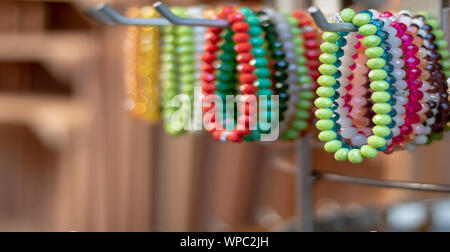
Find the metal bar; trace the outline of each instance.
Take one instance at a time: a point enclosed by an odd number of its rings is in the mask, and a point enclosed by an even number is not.
[[[91,8],[86,11],[87,16],[88,15],[95,20],[101,23],[102,23],[109,25],[113,25],[117,23],[107,15],[105,13],[101,12],[97,9]]]
[[[350,23],[329,23],[325,17],[322,12],[318,7],[313,6],[308,9],[309,14],[310,13],[314,20],[317,26],[321,28],[323,31],[336,32],[353,32],[358,31],[357,27]]]
[[[298,150],[297,164],[298,172],[296,182],[296,192],[297,190],[296,199],[297,214],[300,223],[299,227],[301,232],[314,232],[314,209],[313,194],[314,178],[312,175],[313,168],[312,165],[312,149],[310,144],[311,136],[312,135],[308,135],[298,141]]]
[[[122,15],[117,12],[107,4],[102,4],[99,8],[88,11],[91,13],[95,11],[99,12],[108,17],[115,22],[119,24],[129,25],[144,26],[164,26],[171,25],[171,23],[167,20],[163,18],[154,18],[150,19],[140,18],[129,18]]]
[[[164,4],[162,2],[158,2],[153,5],[154,7],[159,13],[173,24],[177,25],[194,26],[218,27],[228,27],[230,23],[226,20],[201,19],[187,18],[183,18],[176,15]]]
[[[386,188],[401,189],[417,191],[433,192],[444,193],[450,193],[450,185],[430,184],[419,183],[411,182],[393,181],[372,179],[364,178],[352,177],[335,174],[315,172],[314,177],[318,180],[323,180],[342,183],[347,183],[352,184]]]

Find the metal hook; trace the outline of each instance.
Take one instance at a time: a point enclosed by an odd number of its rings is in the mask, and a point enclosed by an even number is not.
[[[89,9],[87,12],[90,16],[99,21],[103,23],[111,25],[115,23],[127,25],[146,26],[165,26],[174,25],[197,26],[224,27],[230,26],[227,20],[198,19],[190,18],[183,18],[176,15],[164,4],[162,2],[158,2],[153,5],[157,12],[161,14],[165,18],[154,18],[150,19],[146,18],[129,18],[122,15],[117,12],[111,7],[107,4],[103,4],[96,8]]]
[[[159,13],[173,24],[177,25],[194,26],[220,27],[228,27],[230,23],[226,20],[201,19],[189,18],[183,18],[176,15],[164,4],[162,2],[158,2],[153,5],[154,7]]]
[[[353,32],[358,31],[357,27],[350,23],[329,23],[325,17],[322,12],[318,7],[313,6],[308,9],[309,14],[310,13],[314,20],[317,26],[321,28],[323,31],[334,32]]]
[[[128,25],[145,26],[163,26],[172,25],[169,21],[163,18],[154,18],[150,19],[142,18],[129,18],[122,15],[115,11],[113,8],[106,4],[102,4],[100,7],[88,10],[88,14],[89,14],[97,20],[104,23],[108,24],[112,22],[120,24]]]

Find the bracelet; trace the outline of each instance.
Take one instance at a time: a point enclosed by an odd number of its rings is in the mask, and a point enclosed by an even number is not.
[[[338,134],[341,126],[333,121],[333,111],[337,110],[333,100],[336,98],[335,91],[340,85],[338,81],[330,74],[321,76],[318,81],[321,86],[326,88],[330,91],[327,96],[323,96],[316,99],[315,104],[319,109],[315,115],[320,119],[316,125],[318,129],[322,131],[319,137],[322,141],[326,141],[325,148],[327,152],[335,153],[336,160],[340,161],[344,161],[348,160],[353,163],[358,163],[362,162],[364,157],[372,158],[377,155],[378,150],[385,150],[387,142],[385,138],[392,135],[390,128],[386,126],[390,124],[392,120],[388,113],[392,111],[392,106],[386,102],[391,102],[391,95],[385,91],[391,88],[391,84],[388,83],[388,72],[382,68],[386,65],[386,60],[380,57],[389,58],[382,47],[379,47],[382,43],[381,31],[382,23],[372,19],[371,15],[367,13],[356,14],[352,9],[345,9],[341,14],[341,18],[346,22],[352,22],[355,26],[359,27],[359,33],[364,36],[363,44],[368,47],[366,54],[370,59],[366,66],[372,69],[369,73],[369,77],[372,81],[371,86],[374,90],[372,97],[375,103],[373,108],[376,114],[373,119],[376,125],[373,129],[373,136],[368,137],[368,144],[361,147],[350,146],[342,140]],[[330,55],[338,52],[339,47],[336,43],[343,39],[339,33],[327,32],[324,36],[326,42],[322,44],[321,49],[325,54]],[[330,69],[336,67],[337,59],[334,64],[329,66]],[[338,59],[343,55],[333,55]]]
[[[249,92],[245,86],[239,89],[245,95],[250,95],[257,93],[258,97],[254,98],[262,97],[264,99],[259,102],[259,123],[255,123],[257,130],[252,130],[251,134],[244,136],[244,140],[248,142],[261,140],[261,134],[267,133],[272,130],[272,126],[271,122],[274,120],[278,120],[278,111],[273,111],[272,107],[276,107],[278,104],[272,104],[272,97],[274,94],[270,86],[264,85],[269,83],[272,84],[270,79],[271,73],[266,60],[267,54],[267,50],[263,48],[264,44],[264,40],[260,37],[264,32],[260,21],[256,14],[249,8],[241,8],[240,12],[245,15],[245,19],[249,26],[248,32],[251,38],[250,42],[253,49],[247,52],[253,55],[253,61],[247,62],[244,60],[238,68],[240,68],[241,76],[241,82],[245,83],[257,90],[254,92]],[[245,82],[247,72],[245,69],[248,64],[254,68],[252,81]],[[247,104],[246,107],[241,109],[241,112],[245,113],[245,118],[249,118],[256,121],[258,118],[253,118],[252,111],[247,109]],[[273,54],[272,56],[277,60],[281,60],[284,52],[278,49],[279,55]],[[241,119],[239,128],[245,128],[249,123]],[[275,80],[282,80],[286,77],[282,74],[278,75],[274,75]],[[289,96],[280,95],[280,100],[285,101],[289,99]],[[236,44],[240,42],[238,39],[235,39]],[[279,104],[281,110],[282,106]]]
[[[439,98],[440,100],[438,106],[438,113],[436,117],[436,121],[432,128],[431,140],[439,140],[443,139],[443,135],[444,129],[448,121],[450,110],[450,103],[448,99],[448,85],[446,80],[447,78],[444,72],[445,70],[444,66],[441,64],[442,60],[441,55],[438,51],[447,50],[448,43],[442,37],[438,38],[433,34],[437,32],[438,35],[443,35],[444,33],[440,28],[439,21],[432,19],[428,19],[427,24],[431,26],[434,30],[429,34],[430,40],[438,49],[433,51],[439,55],[428,55],[427,58],[433,61],[438,65],[441,70],[441,74],[438,76],[431,76],[431,80],[435,81],[435,87],[438,92],[440,96]]]
[[[292,91],[298,92],[292,96],[298,98],[290,103],[290,107],[295,107],[294,116],[287,124],[288,128],[282,132],[281,139],[284,140],[293,140],[299,138],[302,132],[308,128],[308,119],[310,116],[310,110],[312,106],[312,100],[315,94],[311,91],[312,87],[312,78],[308,75],[309,69],[302,59],[305,53],[304,41],[299,26],[299,21],[289,13],[285,13],[286,22],[290,24],[291,28],[289,32],[291,33],[295,47],[295,51],[291,58],[288,59],[290,64],[290,75],[297,78],[289,85],[296,87],[298,84],[298,89],[296,88]]]
[[[317,81],[321,74],[318,70],[321,64],[319,58],[321,54],[320,48],[321,42],[321,34],[316,27],[313,26],[314,23],[311,17],[304,11],[300,10],[292,12],[292,16],[298,19],[299,23],[299,28],[303,31],[302,36],[304,40],[304,44],[306,49],[304,57],[298,59],[299,64],[306,64],[310,70],[308,75],[314,80],[314,87],[317,86]],[[300,83],[303,84],[310,84],[308,83]]]
[[[201,58],[203,64],[201,68],[203,73],[201,79],[203,83],[202,87],[203,95],[203,102],[215,102],[217,98],[221,101],[226,101],[226,95],[235,93],[235,80],[237,63],[234,48],[234,43],[232,39],[233,35],[231,28],[216,28],[210,27],[205,35],[206,41],[204,47],[205,52],[203,54]],[[218,140],[226,141],[226,139],[221,139],[223,131],[221,123],[227,118],[225,106],[216,109],[214,104],[207,105],[203,104],[203,111],[206,112],[214,111],[211,124],[206,126],[206,130],[210,131],[215,139]],[[229,15],[234,14],[234,8],[230,7],[223,7],[222,11],[211,18],[216,19],[228,19]],[[218,57],[217,52],[222,49],[223,54]],[[218,117],[221,121],[214,120],[217,113],[220,113]],[[221,61],[220,65],[216,65],[218,59],[222,60]],[[219,70],[218,77],[215,76],[215,71]],[[219,46],[219,42],[223,39],[223,44]],[[204,113],[204,120],[206,119],[207,113]],[[214,98],[214,101],[209,101],[212,97]],[[211,96],[215,93],[218,97]]]
[[[194,87],[196,81],[195,74],[196,70],[195,66],[193,32],[192,27],[183,26],[168,26],[164,28],[164,52],[161,59],[163,72],[161,74],[162,78],[163,96],[164,128],[167,133],[173,135],[180,135],[184,133],[188,122],[185,117],[191,117],[190,108],[183,107],[183,105],[179,108],[171,104],[176,95],[182,93],[192,104]],[[186,9],[182,8],[172,8],[173,12],[178,16],[187,17]],[[175,119],[173,117],[178,109],[182,109],[183,117]]]
[[[272,84],[276,92],[279,97],[279,121],[282,122],[285,120],[285,115],[288,109],[288,104],[290,97],[288,93],[289,85],[287,84],[287,80],[289,76],[286,70],[289,68],[289,64],[286,60],[286,54],[287,56],[286,48],[284,42],[280,40],[279,35],[281,33],[278,24],[276,26],[271,15],[274,11],[268,10],[258,12],[257,15],[260,21],[260,25],[264,32],[269,54],[273,60],[272,64],[273,72],[271,76],[273,81]]]
[[[392,93],[396,98],[397,104],[393,104],[392,110],[390,115],[392,116],[395,123],[395,127],[391,128],[392,134],[392,141],[388,141],[388,146],[384,153],[390,154],[394,152],[394,147],[402,142],[403,138],[399,136],[405,131],[407,121],[404,116],[406,112],[405,107],[408,101],[405,99],[408,86],[405,80],[407,74],[403,69],[405,63],[401,57],[403,56],[403,51],[400,47],[402,44],[401,35],[393,25],[396,20],[392,13],[386,12],[376,15],[386,24],[383,29],[383,30],[389,34],[388,42],[390,46],[390,50],[392,58],[389,64],[392,69],[393,79],[393,87],[395,88]]]
[[[430,136],[432,132],[432,127],[435,123],[437,114],[438,114],[439,98],[440,92],[434,87],[442,82],[436,79],[436,76],[443,77],[443,74],[441,73],[442,67],[440,64],[437,64],[440,56],[435,52],[437,47],[432,43],[432,39],[435,39],[430,36],[432,29],[433,28],[425,23],[425,17],[420,15],[414,17],[412,23],[419,29],[418,36],[422,37],[424,41],[422,47],[425,51],[427,56],[425,59],[428,60],[428,64],[426,68],[429,71],[430,77],[428,80],[431,86],[430,90],[429,88],[430,99],[427,104],[431,108],[426,114],[427,118],[428,118],[424,125],[425,125],[425,134],[418,136],[415,141],[415,145],[421,145],[426,144],[431,142]]]
[[[356,68],[354,60],[357,56],[357,51],[358,39],[356,35],[347,33],[341,33],[343,37],[342,43],[338,45],[343,47],[343,52],[338,53],[343,55],[339,69],[342,74],[342,76],[338,79],[341,86],[338,90],[338,92],[341,98],[337,99],[337,103],[339,107],[337,111],[339,118],[338,123],[342,126],[341,133],[343,138],[351,141],[352,145],[360,147],[367,143],[367,138],[364,134],[359,134],[358,129],[354,123],[354,118],[351,114],[352,112],[357,113],[357,109],[353,110],[352,105],[360,105],[364,106],[366,104],[360,104],[365,101],[356,96],[352,96],[353,85],[352,85],[351,81],[354,77],[353,72]],[[343,21],[339,15],[336,15],[336,21],[342,23]],[[344,41],[346,35],[347,37],[346,43]]]
[[[369,59],[364,53],[367,48],[363,46],[361,42],[362,36],[357,35],[358,43],[354,46],[358,53],[354,56],[355,64],[353,73],[350,77],[350,81],[351,89],[349,90],[348,105],[351,108],[350,115],[354,120],[354,124],[359,131],[360,136],[356,137],[353,144],[357,145],[361,145],[361,143],[367,141],[366,136],[371,135],[371,127],[369,118],[373,117],[369,108],[373,105],[370,99],[370,94],[369,90],[370,88],[367,75],[369,70],[365,64]],[[360,140],[360,144],[356,142]]]
[[[204,45],[206,41],[204,36],[207,31],[206,27],[199,26],[195,26],[193,29],[194,48],[195,68],[196,70],[195,75],[196,81],[194,86],[200,90],[203,84],[201,80],[201,74],[202,74],[201,70],[202,62],[201,58],[203,54],[204,50]],[[194,120],[197,118],[202,118],[202,113],[201,109],[196,109],[197,107],[201,108],[202,92],[194,92],[194,101],[198,101],[194,106],[193,116]],[[187,9],[188,15],[194,18],[204,18],[204,7],[191,7]],[[193,122],[201,124],[201,120],[200,122]]]
[[[270,97],[273,93],[270,89],[271,83],[270,78],[270,71],[267,69],[266,50],[260,47],[264,42],[259,37],[263,30],[259,26],[259,20],[249,8],[243,8],[238,12],[234,12],[233,8],[225,7],[216,18],[227,18],[230,23],[233,34],[232,38],[235,43],[234,49],[237,53],[236,59],[239,64],[237,69],[240,73],[239,80],[240,84],[239,89],[242,94],[241,100],[245,105],[237,109],[245,115],[239,116],[237,125],[233,125],[234,130],[229,130],[229,126],[224,130],[218,127],[218,122],[214,122],[206,129],[213,134],[214,138],[224,141],[241,142],[243,139],[247,141],[253,141],[259,139],[260,135],[258,130],[251,130],[256,120],[254,116],[256,109],[250,102],[252,97],[256,93]],[[216,58],[213,53],[207,52],[203,58],[205,65],[204,69],[211,70],[205,72],[201,79],[205,82],[203,87],[207,94],[215,90],[214,82],[217,80],[213,73],[215,68],[213,64]],[[206,38],[211,44],[216,45],[221,40],[220,35],[222,28],[210,28]],[[214,105],[204,107],[204,110],[209,111],[214,108]],[[268,86],[269,88],[263,88],[262,84]],[[213,51],[217,51],[218,47],[216,46]],[[221,59],[228,56],[223,54]],[[258,89],[254,83],[258,83]],[[250,64],[251,60],[254,64]],[[255,44],[260,46],[254,46]]]
[[[140,28],[134,27],[129,27],[127,31],[127,37],[125,45],[125,86],[128,98],[127,107],[130,112],[137,117],[150,122],[155,123],[160,120],[159,95],[158,84],[158,76],[159,62],[158,58],[159,52],[159,27],[153,27]],[[133,8],[128,11],[128,16],[133,17],[152,18],[158,16],[157,12],[151,7],[144,7],[142,8]]]
[[[400,13],[398,21],[394,24],[402,40],[403,44],[402,50],[404,55],[405,67],[407,73],[407,82],[408,86],[409,100],[405,107],[405,125],[402,129],[401,135],[394,139],[395,143],[404,149],[407,142],[420,141],[421,135],[425,135],[425,126],[420,122],[424,121],[424,114],[428,111],[428,107],[421,105],[425,103],[429,100],[429,96],[425,95],[429,87],[427,80],[429,76],[428,71],[424,68],[427,64],[423,50],[420,48],[423,43],[422,39],[416,35],[418,34],[418,29],[411,25],[411,17],[406,13]],[[411,151],[414,149],[413,144],[407,144],[407,149]]]

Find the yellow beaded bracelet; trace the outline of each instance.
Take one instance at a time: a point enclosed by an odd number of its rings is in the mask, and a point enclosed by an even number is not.
[[[148,122],[157,123],[160,119],[159,92],[158,82],[159,60],[159,40],[160,32],[158,27],[150,26],[152,27],[129,27],[127,31],[127,38],[125,44],[125,86],[128,98],[127,103],[127,109],[135,116]],[[138,8],[134,7],[127,10],[127,16],[132,17],[153,18],[158,16],[157,12],[151,7]]]

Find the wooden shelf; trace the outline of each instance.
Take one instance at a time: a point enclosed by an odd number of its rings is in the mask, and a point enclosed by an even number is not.
[[[5,124],[16,124],[25,125],[31,128],[34,133],[39,137],[41,141],[49,147],[58,149],[65,146],[68,143],[71,132],[82,127],[85,123],[87,118],[86,110],[83,109],[82,103],[74,100],[63,97],[43,95],[28,95],[0,94],[0,123]]]

